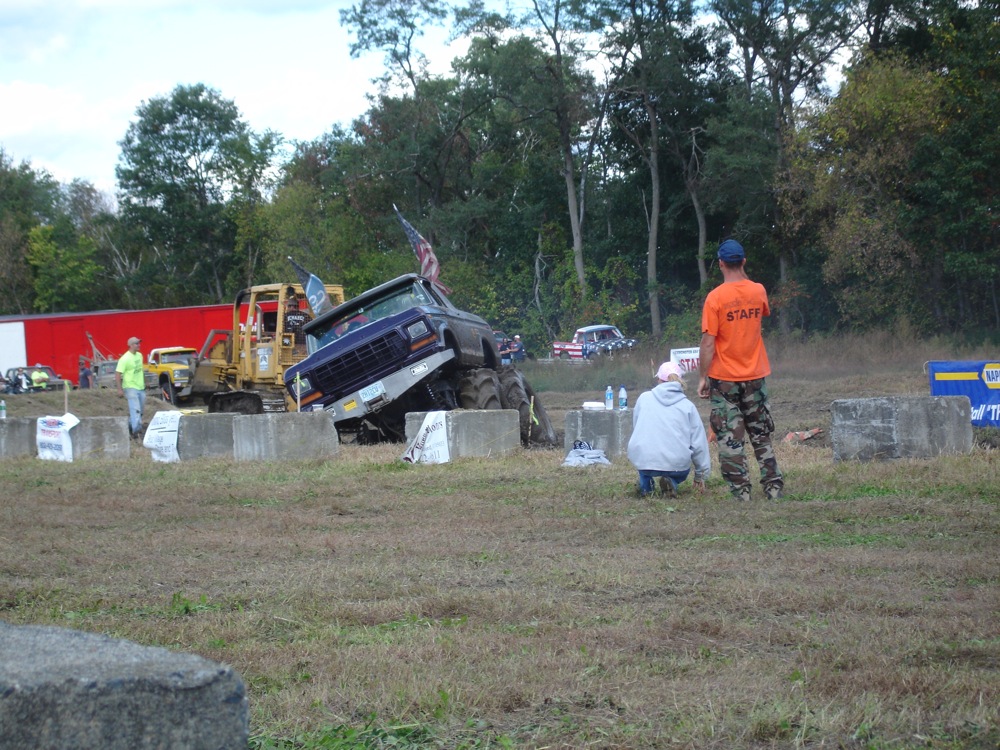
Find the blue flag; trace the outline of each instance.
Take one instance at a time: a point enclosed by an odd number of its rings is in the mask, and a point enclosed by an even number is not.
[[[288,260],[293,266],[306,295],[307,301],[314,315],[318,316],[333,309],[333,305],[321,280],[315,275],[310,273],[288,256]]]

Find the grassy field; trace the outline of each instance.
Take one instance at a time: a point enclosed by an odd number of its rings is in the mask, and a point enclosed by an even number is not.
[[[972,455],[890,463],[833,463],[828,440],[777,446],[789,493],[782,501],[735,504],[715,473],[704,497],[685,487],[677,500],[637,498],[633,468],[623,459],[609,467],[565,468],[562,449],[527,451],[509,458],[412,467],[398,460],[404,446],[344,447],[336,460],[257,465],[210,461],[156,465],[140,450],[130,461],[57,464],[26,459],[0,462],[0,616],[9,623],[61,625],[191,652],[234,665],[249,687],[254,748],[583,748],[711,747],[994,748],[1000,745],[1000,577],[998,570],[1000,459],[987,434]],[[874,360],[890,343],[860,340],[848,345],[774,346],[774,410],[779,432],[828,425],[830,400],[839,397],[928,392],[920,362],[956,354],[917,346]],[[528,374],[561,429],[563,411],[626,379],[633,394],[648,386],[648,356],[596,366],[533,365]]]

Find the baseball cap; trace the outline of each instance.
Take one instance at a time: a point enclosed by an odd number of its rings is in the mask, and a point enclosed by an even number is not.
[[[738,242],[732,239],[723,242],[719,247],[717,255],[718,259],[725,262],[736,263],[746,258],[743,246]]]
[[[678,364],[671,361],[666,361],[660,365],[656,375],[657,379],[664,382],[668,381],[668,380],[671,375],[675,375],[679,378],[683,378],[683,372]]]

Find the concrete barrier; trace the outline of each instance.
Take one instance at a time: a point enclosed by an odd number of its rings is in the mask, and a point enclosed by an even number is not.
[[[127,415],[119,417],[92,417],[81,419],[79,423],[70,430],[73,457],[74,461],[93,458],[118,459],[116,460],[128,459],[130,455],[130,440]]]
[[[177,452],[181,461],[203,458],[232,458],[234,454],[234,421],[238,415],[234,413],[217,413],[213,414],[183,415],[179,421],[177,439]]]
[[[505,455],[521,449],[519,418],[519,412],[515,410],[471,410],[459,409],[446,412],[445,423],[450,455],[452,459],[467,457],[493,457]],[[407,443],[412,442],[418,433],[428,412],[411,412],[406,415],[405,432]]]
[[[0,458],[11,458],[37,455],[36,434],[38,421],[34,418],[8,418],[0,421]]]
[[[564,448],[567,453],[572,449],[574,441],[581,440],[588,442],[592,448],[602,450],[609,459],[626,456],[628,443],[631,436],[633,413],[631,409],[621,410],[584,410],[567,411],[564,439]]]
[[[70,436],[72,443],[72,457],[74,461],[92,459],[127,459],[130,454],[130,442],[128,430],[128,417],[90,417],[81,419],[79,423],[70,430]],[[11,418],[0,421],[0,458],[11,458],[27,456],[37,456],[37,418]]]
[[[258,461],[291,459],[326,458],[339,454],[339,440],[332,414],[326,411],[301,413],[269,413],[258,415],[238,415],[233,423],[234,441],[234,458],[238,461]]]
[[[832,402],[831,437],[834,461],[855,460],[875,460],[905,458],[929,458],[949,454],[969,454],[973,447],[973,431],[971,421],[971,403],[967,396],[917,397],[896,396],[864,399],[845,399]]]
[[[131,750],[138,748],[182,748],[186,750],[246,749],[248,741],[248,701],[243,680],[232,668],[195,655],[142,646],[131,642],[63,628],[35,626],[13,626],[0,622],[0,750],[80,749]]]

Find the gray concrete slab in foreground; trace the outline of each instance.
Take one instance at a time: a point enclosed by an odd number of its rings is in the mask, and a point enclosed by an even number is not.
[[[238,461],[249,461],[324,458],[336,456],[339,452],[339,442],[333,415],[325,411],[296,413],[268,413],[256,415],[238,415],[233,423],[234,437],[234,458]]]
[[[131,642],[64,628],[0,625],[0,750],[90,749],[129,750],[152,748],[196,750],[246,749],[248,741],[248,701],[243,679],[230,667],[195,655],[142,646]]]
[[[73,461],[98,458],[123,460],[130,457],[130,440],[127,415],[116,417],[89,417],[81,418],[80,422],[69,431],[72,442]]]
[[[845,399],[832,402],[831,438],[834,460],[875,460],[905,458],[930,458],[942,455],[971,453],[973,446],[973,431],[971,421],[971,403],[967,396],[893,396],[862,399]]]
[[[177,441],[178,458],[182,461],[200,458],[210,458],[215,457],[232,458],[234,454],[234,420],[238,415],[234,413],[216,413],[212,414],[185,414],[179,419]]]
[[[36,433],[37,429],[37,419],[33,418],[9,418],[0,421],[0,458],[12,458],[37,455]]]
[[[588,442],[593,449],[602,450],[609,459],[627,455],[627,446],[631,436],[633,413],[631,409],[621,410],[593,410],[585,409],[568,411],[566,417],[564,439],[564,448],[567,453],[572,450],[574,441],[581,440]]]
[[[519,414],[517,410],[476,410],[456,409],[445,413],[445,423],[450,455],[453,459],[467,457],[495,457],[509,454],[521,449]],[[406,415],[405,434],[409,444],[418,433],[428,412],[413,412]]]

